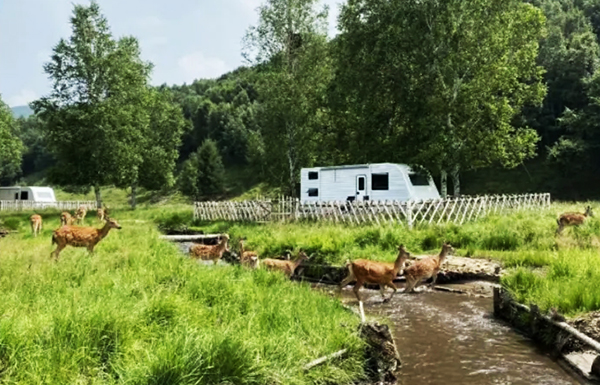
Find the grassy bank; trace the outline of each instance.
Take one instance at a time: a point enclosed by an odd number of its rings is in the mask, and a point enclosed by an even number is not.
[[[221,222],[215,223],[196,223],[197,227],[209,232],[229,232],[236,248],[236,240],[242,237],[248,237],[246,248],[256,250],[264,257],[282,254],[285,250],[297,250],[302,248],[316,255],[316,262],[335,264],[339,265],[348,259],[362,258],[392,262],[396,255],[396,246],[403,242],[412,253],[437,253],[444,239],[450,241],[461,256],[488,257],[501,261],[508,271],[502,281],[523,303],[536,302],[545,310],[555,306],[562,312],[569,315],[600,309],[600,218],[593,217],[585,224],[577,228],[566,228],[561,236],[555,236],[556,220],[559,213],[567,211],[582,211],[586,204],[592,204],[600,216],[600,206],[594,202],[571,204],[554,204],[547,209],[516,212],[504,216],[494,215],[460,226],[451,224],[439,225],[423,225],[411,230],[399,225],[371,226],[348,226],[328,224],[241,224]]]
[[[133,212],[123,211],[112,214],[123,226],[122,231],[114,230],[96,247],[96,255],[89,257],[84,249],[66,248],[57,264],[49,260],[51,231],[58,226],[58,215],[44,214],[45,224],[42,235],[34,239],[28,232],[27,215],[3,215],[1,219],[21,232],[0,240],[0,293],[0,375],[5,383],[173,384],[222,383],[249,384],[309,384],[346,383],[361,376],[362,344],[356,334],[357,318],[342,307],[338,301],[313,291],[310,286],[289,282],[280,275],[263,271],[250,272],[240,267],[217,267],[200,265],[180,256],[175,245],[158,240],[154,222],[168,220],[174,211],[185,217],[185,209],[176,207]],[[303,363],[347,347],[351,353],[347,360],[331,362],[306,373],[302,370]],[[86,223],[98,226],[96,219],[89,218]]]

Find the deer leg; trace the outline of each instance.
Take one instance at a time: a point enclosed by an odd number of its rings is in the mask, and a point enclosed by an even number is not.
[[[359,290],[362,288],[363,282],[359,280],[358,279],[355,285],[353,290],[355,294],[355,295],[359,301],[359,302],[363,302],[362,301],[359,295]]]
[[[55,260],[58,261],[58,258],[60,253],[66,246],[67,245],[62,245],[61,247],[60,243],[55,250],[51,253],[51,257],[54,257]]]
[[[382,297],[385,301],[385,285],[383,284],[378,285],[380,286],[380,292],[382,296]]]
[[[404,293],[409,293],[414,292],[414,287],[415,289],[418,280],[416,278],[410,277],[406,277],[406,283],[404,291]]]
[[[433,287],[435,285],[439,271],[436,271],[433,275],[433,277],[432,282],[427,286],[429,287]]]
[[[352,274],[349,274],[346,278],[345,277],[339,285],[339,291],[340,291],[347,285],[354,280],[354,278]]]
[[[393,281],[389,281],[391,282],[387,282],[386,281],[385,286],[387,286],[394,290],[393,291],[387,299],[384,299],[384,303],[389,302],[397,291],[397,289],[395,285],[394,286]]]

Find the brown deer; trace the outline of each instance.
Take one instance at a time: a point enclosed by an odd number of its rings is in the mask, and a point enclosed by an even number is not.
[[[429,285],[431,288],[435,283],[441,266],[449,253],[454,253],[454,249],[449,243],[445,242],[439,255],[427,257],[414,263],[403,271],[406,279],[405,293],[409,293],[414,292],[414,289],[421,283],[423,279],[427,279],[433,276],[433,280]]]
[[[296,269],[304,260],[308,260],[309,258],[301,248],[298,255],[295,261],[287,260],[283,260],[267,258],[262,260],[262,265],[269,270],[278,271],[282,271],[287,277],[291,277],[294,273]]]
[[[217,262],[221,259],[225,251],[229,251],[228,240],[229,242],[229,234],[221,234],[218,245],[213,245],[195,244],[191,246],[190,251],[190,255],[192,258],[204,260],[212,260],[216,266]]]
[[[244,243],[246,239],[242,238],[239,242],[240,246],[240,261],[242,265],[255,269],[259,267],[259,261],[258,254],[253,251],[244,251]]]
[[[75,247],[86,247],[90,253],[94,253],[94,248],[100,241],[106,237],[112,228],[121,229],[121,227],[115,219],[107,218],[105,225],[100,229],[93,227],[82,227],[66,225],[54,231],[52,238],[52,244],[57,244],[56,250],[51,253],[51,257],[54,256],[55,260],[58,260],[59,254],[65,247],[69,245]]]
[[[561,214],[557,220],[558,227],[555,234],[560,234],[565,226],[577,226],[582,224],[588,217],[594,217],[591,206],[587,206],[584,213],[579,213],[569,212]]]
[[[60,218],[61,223],[61,227],[67,225],[73,225],[75,221],[75,218],[68,212],[62,212]]]
[[[339,291],[352,281],[356,281],[353,291],[358,300],[362,301],[359,295],[359,291],[362,287],[364,283],[379,284],[381,294],[384,299],[384,302],[388,302],[396,292],[397,289],[393,282],[394,278],[401,272],[406,261],[410,256],[410,253],[405,249],[404,245],[398,245],[398,255],[394,263],[377,262],[369,260],[361,259],[346,263],[346,266],[349,270],[349,275],[339,284]],[[386,286],[394,290],[386,300],[384,293]]]
[[[42,229],[42,218],[39,214],[35,214],[30,217],[30,221],[32,232],[34,237],[38,237],[37,236]]]
[[[109,213],[108,211],[108,207],[104,206],[102,208],[98,208],[97,211],[97,218],[100,220],[98,221],[104,222],[107,217]]]
[[[83,224],[84,222],[85,217],[87,213],[87,209],[86,207],[82,205],[77,209],[75,214],[76,222],[79,224]]]

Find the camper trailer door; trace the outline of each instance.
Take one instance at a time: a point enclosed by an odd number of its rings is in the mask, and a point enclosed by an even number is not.
[[[363,175],[357,175],[356,178],[356,201],[365,201],[365,196],[369,195],[367,194],[366,185],[367,187],[366,179],[366,175],[362,174]]]

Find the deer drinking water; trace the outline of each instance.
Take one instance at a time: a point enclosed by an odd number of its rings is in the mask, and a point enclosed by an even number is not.
[[[38,237],[37,236],[42,229],[42,218],[39,214],[35,214],[30,217],[30,221],[32,232],[34,237]]]
[[[294,273],[296,269],[304,260],[308,260],[309,258],[304,252],[303,250],[300,250],[298,256],[294,261],[274,259],[268,258],[262,260],[262,265],[266,267],[268,270],[281,271],[288,277],[291,277]]]
[[[555,234],[560,234],[565,226],[576,226],[580,225],[585,222],[588,217],[594,217],[591,206],[587,206],[584,213],[578,213],[570,212],[564,213],[560,215],[557,221],[558,227]]]
[[[221,234],[218,245],[213,245],[195,244],[190,247],[190,257],[203,260],[212,260],[216,266],[217,262],[221,259],[225,251],[229,251],[228,240],[229,242],[229,234]]]
[[[398,245],[398,255],[394,263],[377,262],[364,259],[359,259],[352,262],[347,262],[346,266],[349,270],[349,275],[339,284],[339,291],[352,281],[356,281],[353,291],[359,302],[362,302],[359,292],[364,283],[379,284],[381,294],[384,299],[384,302],[388,302],[396,292],[397,289],[393,282],[394,279],[402,269],[406,260],[410,257],[410,253],[405,249],[404,245]],[[386,285],[394,290],[386,300],[384,293]]]
[[[106,237],[112,228],[121,229],[121,227],[115,219],[107,218],[105,225],[100,229],[93,227],[82,227],[66,225],[54,231],[52,238],[52,244],[57,244],[57,249],[50,254],[54,257],[58,261],[59,253],[68,245],[75,247],[86,247],[90,253],[93,253],[95,247],[100,241]]]
[[[445,242],[439,255],[437,256],[431,256],[418,261],[408,267],[404,271],[404,275],[406,279],[406,284],[404,292],[407,293],[414,292],[414,290],[422,280],[433,277],[433,281],[429,285],[431,288],[435,283],[442,264],[446,258],[450,253],[454,253],[454,250],[449,243]]]

